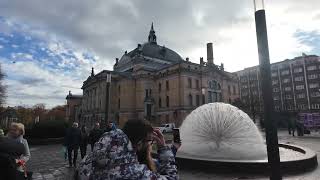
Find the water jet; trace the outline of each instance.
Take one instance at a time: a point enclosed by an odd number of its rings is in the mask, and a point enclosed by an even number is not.
[[[210,103],[201,106],[190,113],[186,118],[180,128],[182,145],[177,154],[176,160],[179,168],[199,169],[201,171],[219,172],[232,171],[255,173],[265,173],[269,171],[267,152],[265,143],[259,130],[252,120],[247,114],[236,107],[229,104],[221,103]],[[279,144],[280,152],[281,166],[283,173],[300,172],[306,171],[317,167],[317,157],[315,152],[305,147],[301,147],[289,144]]]

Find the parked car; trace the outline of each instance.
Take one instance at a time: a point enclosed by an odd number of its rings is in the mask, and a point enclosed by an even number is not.
[[[163,124],[159,127],[158,127],[161,131],[162,133],[166,133],[174,131],[173,130],[174,127],[175,129],[175,124],[173,123],[169,123],[167,124]]]

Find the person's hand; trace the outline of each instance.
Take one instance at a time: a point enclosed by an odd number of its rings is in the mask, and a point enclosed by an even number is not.
[[[181,147],[181,143],[173,143],[173,145],[177,150]]]
[[[156,140],[158,147],[159,148],[164,147],[166,145],[164,137],[161,131],[159,130],[161,129],[156,129],[158,128],[154,129],[153,134],[155,140]]]

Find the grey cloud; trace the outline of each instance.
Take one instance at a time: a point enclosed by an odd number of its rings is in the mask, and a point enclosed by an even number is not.
[[[34,85],[39,85],[45,82],[45,80],[37,78],[25,77],[17,80],[20,82],[20,83],[33,86]]]
[[[204,46],[207,41],[224,40],[215,35],[224,28],[239,20],[239,14],[244,9],[252,6],[250,2],[242,1],[206,0],[202,1],[184,0],[178,0],[174,1],[170,0],[156,1],[143,0],[133,1],[89,1],[85,0],[53,1],[41,1],[33,0],[25,1],[12,0],[0,2],[0,11],[2,16],[18,19],[28,24],[32,24],[39,26],[48,30],[75,43],[79,47],[89,48],[97,53],[104,59],[108,59],[109,63],[113,62],[115,57],[121,56],[125,50],[129,50],[134,49],[137,43],[141,43],[146,41],[151,22],[155,22],[155,29],[160,43],[177,50],[182,56],[186,56],[185,53],[194,48]],[[196,23],[197,16],[201,16],[201,24]],[[209,33],[212,37],[206,37]]]

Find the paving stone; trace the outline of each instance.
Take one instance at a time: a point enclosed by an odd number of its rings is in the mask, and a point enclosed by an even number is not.
[[[68,168],[68,161],[65,161],[64,157],[61,152],[62,145],[45,145],[41,146],[31,146],[31,158],[27,165],[29,171],[34,171],[33,178],[35,180],[54,179],[57,180],[71,180],[73,176],[74,170],[73,168]],[[189,171],[179,170],[180,179],[185,180],[208,180],[212,179],[227,180],[249,179],[256,180],[266,180],[270,178],[265,176],[235,174],[228,174],[224,175],[211,173],[206,173],[195,171]],[[278,131],[279,138],[279,142],[285,143],[289,143],[307,147],[317,152],[318,158],[318,162],[320,162],[320,132],[312,132],[311,135],[307,135],[302,137],[295,137],[289,136],[287,131]],[[285,176],[284,179],[293,180],[320,180],[320,166],[313,171],[302,174],[297,175]],[[80,151],[78,154],[78,163],[80,160]]]

